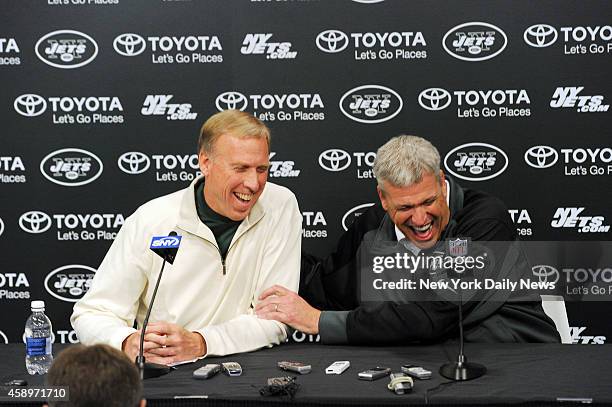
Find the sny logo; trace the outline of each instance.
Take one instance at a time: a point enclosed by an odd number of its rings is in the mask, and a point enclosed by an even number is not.
[[[169,248],[174,248],[178,249],[179,248],[182,236],[157,236],[152,238],[150,249]]]

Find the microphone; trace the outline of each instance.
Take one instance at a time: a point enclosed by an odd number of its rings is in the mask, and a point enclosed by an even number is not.
[[[439,373],[446,378],[455,381],[465,381],[475,379],[482,376],[487,373],[487,368],[483,365],[478,363],[468,362],[464,352],[464,322],[462,306],[462,290],[460,285],[458,291],[458,297],[459,337],[459,353],[457,358],[457,362],[451,362],[443,364],[439,369]],[[456,238],[458,239],[448,241],[448,251],[451,256],[460,257],[465,257],[468,253],[468,246],[472,246],[468,239]],[[463,275],[465,270],[452,270],[460,279]]]
[[[163,236],[153,237],[151,242],[150,249],[172,265],[173,263],[179,248],[182,236],[177,235],[176,231],[171,231],[168,236]]]
[[[175,231],[171,231],[168,236],[156,236],[151,239],[150,249],[164,259],[158,277],[148,308],[141,330],[139,353],[136,358],[135,363],[139,370],[141,380],[151,378],[158,377],[166,374],[175,368],[169,366],[152,363],[145,363],[144,350],[144,337],[150,315],[161,279],[166,262],[173,264],[181,241],[181,237]]]

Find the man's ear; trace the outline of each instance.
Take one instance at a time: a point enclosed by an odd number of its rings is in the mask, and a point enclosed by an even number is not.
[[[142,407],[146,407],[146,399],[142,398],[144,399],[141,399],[139,406]]]
[[[441,169],[439,172],[440,184],[442,191],[443,196],[446,200],[447,197],[446,196],[447,192],[446,181],[444,173]]]
[[[208,176],[208,175],[210,171],[211,159],[208,153],[207,153],[202,150],[199,154],[198,157],[198,162],[199,168],[201,172],[205,177]]]
[[[384,210],[387,211],[388,205],[384,195],[384,191],[382,190],[380,186],[377,185],[377,192],[382,205]]]

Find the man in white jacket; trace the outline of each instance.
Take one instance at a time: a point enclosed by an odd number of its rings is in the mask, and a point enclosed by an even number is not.
[[[150,238],[175,231],[182,236],[181,246],[172,265],[167,264],[157,294],[144,340],[145,356],[148,362],[170,364],[205,356],[217,356],[248,351],[283,342],[287,336],[287,326],[276,321],[258,319],[253,310],[261,293],[270,286],[279,285],[298,290],[301,243],[301,217],[295,196],[286,188],[266,182],[269,163],[270,130],[258,119],[244,112],[232,110],[219,113],[208,119],[202,128],[199,140],[199,166],[204,178],[198,178],[188,188],[153,200],[141,206],[126,221],[97,271],[91,288],[75,306],[71,322],[83,344],[105,343],[123,350],[133,360],[138,352],[140,332],[133,328],[133,323],[142,324],[163,260],[149,249]]]

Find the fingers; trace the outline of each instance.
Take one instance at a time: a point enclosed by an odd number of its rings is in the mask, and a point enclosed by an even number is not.
[[[146,333],[144,338],[145,340],[159,345],[160,346],[167,346],[169,341],[169,340],[167,335],[160,335],[156,333]]]
[[[155,322],[152,322],[147,325],[146,333],[155,333],[161,335],[166,335],[177,331],[175,330],[180,329],[178,325],[170,323],[163,321],[159,321]]]
[[[284,287],[279,285],[275,285],[267,289],[260,295],[258,299],[260,300],[264,300],[266,298],[274,295],[279,296],[285,295],[291,291]]]
[[[175,347],[154,347],[156,348],[151,348],[146,351],[146,354],[149,354],[157,356],[165,357],[176,356],[177,354],[177,350],[179,350]]]
[[[150,351],[154,349],[160,348],[164,348],[166,346],[164,345],[160,345],[159,343],[145,340],[144,345],[143,343],[143,348],[145,352]]]
[[[145,353],[144,356],[145,358],[147,363],[155,363],[165,365],[170,365],[179,361],[176,356],[170,356],[166,357],[157,355],[150,353]]]
[[[278,321],[284,323],[288,323],[287,319],[287,315],[282,312],[271,310],[273,311],[264,312],[256,314],[258,318],[268,320],[273,320]]]
[[[164,364],[171,364],[196,358],[202,356],[206,353],[206,345],[201,335],[193,332],[188,331],[176,324],[170,323],[163,321],[158,321],[148,325],[144,338],[143,347],[145,357],[148,362]],[[136,332],[125,340],[124,350],[131,358],[138,354],[140,337],[140,333]]]
[[[280,298],[275,296],[271,296],[266,298],[258,303],[256,305],[255,309],[256,313],[260,311],[261,310],[266,308],[272,304],[277,304],[280,300]]]

